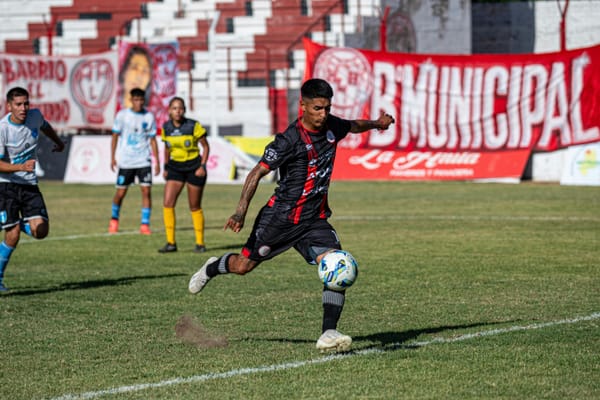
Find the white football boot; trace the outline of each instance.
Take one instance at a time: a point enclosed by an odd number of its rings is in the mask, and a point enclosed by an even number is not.
[[[316,348],[322,352],[345,352],[349,351],[352,343],[352,338],[349,336],[341,333],[334,329],[327,330],[321,335],[316,344]]]
[[[211,278],[207,276],[206,272],[207,266],[219,259],[216,257],[210,257],[204,264],[191,278],[189,282],[188,288],[191,294],[195,294],[199,293],[204,287]]]

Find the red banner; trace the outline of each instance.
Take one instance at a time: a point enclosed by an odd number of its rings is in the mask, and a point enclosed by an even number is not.
[[[348,119],[360,118],[375,119],[383,112],[393,115],[396,122],[388,131],[374,131],[354,136],[344,143],[344,147],[427,152],[475,152],[484,158],[493,157],[488,152],[517,152],[524,150],[540,150],[549,151],[573,145],[600,141],[600,46],[557,53],[517,55],[429,55],[379,52],[347,48],[328,48],[305,39],[306,59],[305,78],[316,77],[326,79],[335,89],[331,113]]]
[[[338,148],[336,156],[335,166],[332,178],[342,180],[500,180],[518,182],[521,178],[526,163],[530,153],[529,149],[521,150],[516,150],[477,152],[472,151],[464,152],[407,151],[372,149],[350,149]]]
[[[154,114],[158,127],[168,120],[168,103],[176,93],[176,82],[178,69],[177,58],[179,47],[177,42],[159,43],[150,44],[121,42],[119,46],[119,88],[117,109],[131,108],[130,90],[137,87],[145,90],[147,99],[146,108]]]

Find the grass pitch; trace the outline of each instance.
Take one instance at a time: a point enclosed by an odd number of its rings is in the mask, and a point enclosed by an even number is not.
[[[227,217],[234,212],[241,186],[207,185],[203,204],[206,220],[207,254],[193,254],[194,240],[185,191],[177,204],[177,254],[156,253],[165,241],[162,225],[162,186],[154,186],[153,236],[139,236],[140,188],[132,187],[123,206],[120,235],[106,235],[114,187],[41,183],[51,217],[51,236],[40,242],[23,237],[4,277],[12,292],[0,297],[0,399],[280,399],[527,399],[600,399],[600,271],[600,188],[525,183],[517,185],[459,183],[334,182],[329,198],[335,215],[331,219],[344,245],[357,258],[361,272],[356,285],[348,290],[346,306],[338,329],[354,337],[353,352],[340,356],[321,355],[314,349],[321,325],[321,292],[315,267],[308,266],[293,250],[263,264],[248,276],[218,276],[196,297],[187,292],[187,280],[209,256],[241,249],[255,216],[272,191],[274,184],[260,184],[241,234],[221,231]]]

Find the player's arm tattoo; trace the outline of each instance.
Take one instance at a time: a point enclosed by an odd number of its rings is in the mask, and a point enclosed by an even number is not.
[[[239,217],[240,220],[244,219],[248,209],[250,203],[255,193],[261,178],[268,174],[269,170],[259,164],[251,170],[246,179],[243,186],[241,196],[235,213],[232,217]]]

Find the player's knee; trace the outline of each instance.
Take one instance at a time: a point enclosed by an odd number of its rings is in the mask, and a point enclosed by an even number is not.
[[[33,238],[38,239],[38,240],[43,239],[47,236],[49,232],[49,228],[48,224],[40,224],[36,226],[32,226],[31,233]]]
[[[252,261],[246,258],[242,257],[238,255],[239,256],[232,256],[229,261],[229,271],[236,274],[240,275],[244,275],[248,273],[252,270],[255,265]]]
[[[333,248],[320,248],[312,247],[311,250],[315,255],[313,258],[314,258],[317,264],[319,264],[324,256],[329,253],[337,249]]]
[[[231,265],[230,264],[229,270],[230,268],[230,272],[240,275],[244,275],[251,271],[251,268],[248,268],[248,266],[241,264],[242,265],[233,263],[235,264]]]

